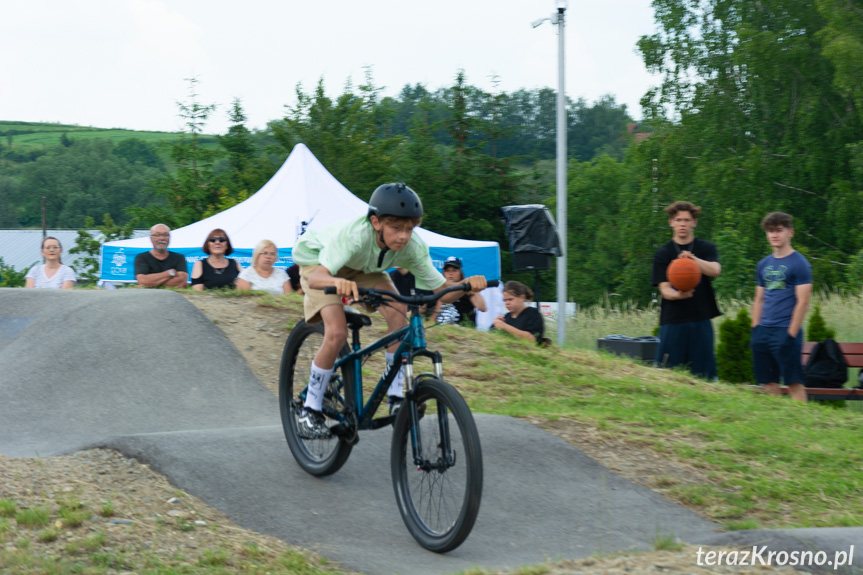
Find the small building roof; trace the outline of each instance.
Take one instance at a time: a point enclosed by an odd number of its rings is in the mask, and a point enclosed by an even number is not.
[[[17,271],[22,271],[42,261],[41,250],[41,244],[43,236],[42,230],[17,229],[13,230],[0,230],[0,257],[5,265],[13,267]],[[78,229],[48,229],[46,235],[59,239],[63,249],[62,263],[72,266],[77,272],[82,271],[75,265],[81,265],[82,254],[70,254],[69,250],[75,246],[78,235]],[[132,237],[134,238],[148,235],[148,230],[134,230]],[[97,230],[87,230],[96,237],[101,233]]]

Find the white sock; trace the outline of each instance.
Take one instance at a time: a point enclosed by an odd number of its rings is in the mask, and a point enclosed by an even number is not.
[[[388,392],[389,396],[403,397],[403,383],[404,377],[403,366],[399,366],[399,371],[390,386]],[[394,353],[386,352],[386,361],[388,368],[394,363]]]
[[[320,412],[322,408],[323,397],[331,376],[333,369],[326,370],[319,367],[313,362],[311,367],[307,395],[303,407]]]

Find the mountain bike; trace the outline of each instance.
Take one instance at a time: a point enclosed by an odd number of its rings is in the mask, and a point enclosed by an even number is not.
[[[311,363],[323,340],[324,325],[300,322],[291,332],[286,342],[280,367],[279,396],[282,423],[289,448],[300,467],[314,476],[325,476],[336,472],[344,465],[359,437],[359,431],[393,426],[391,450],[391,476],[397,504],[407,529],[420,545],[434,552],[447,552],[459,546],[469,535],[479,512],[483,482],[482,454],[478,432],[470,410],[461,395],[443,379],[442,354],[427,349],[421,306],[431,306],[448,292],[471,289],[466,282],[429,295],[406,296],[383,290],[359,288],[360,302],[374,308],[398,302],[408,305],[409,324],[364,347],[360,344],[360,329],[371,324],[370,318],[351,307],[345,307],[351,341],[341,350],[324,396],[322,411],[332,436],[324,439],[305,439],[300,437],[297,421],[303,409]],[[371,355],[386,348],[395,341],[399,342],[392,367],[386,369],[365,403],[362,382],[362,365]],[[401,366],[404,371],[404,401],[393,415],[375,416]],[[414,360],[422,356],[431,360],[434,372],[414,375]],[[325,293],[335,293],[334,288],[325,288]]]

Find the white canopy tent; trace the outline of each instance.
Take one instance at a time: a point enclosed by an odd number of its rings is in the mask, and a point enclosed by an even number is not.
[[[223,228],[229,236],[235,252],[230,257],[238,259],[243,267],[250,266],[253,248],[262,239],[271,239],[279,249],[278,267],[285,268],[292,264],[291,253],[296,240],[305,229],[314,229],[349,220],[367,212],[367,204],[353,194],[333,177],[304,144],[298,144],[278,171],[257,193],[238,205],[205,219],[172,231],[169,250],[184,254],[190,272],[194,261],[207,257],[201,248],[211,229]],[[431,256],[439,270],[448,256],[461,257],[467,275],[481,274],[490,279],[499,279],[501,274],[499,245],[495,242],[466,240],[448,237],[419,228],[415,231],[429,245]],[[100,280],[111,282],[134,282],[134,259],[137,254],[153,248],[148,236],[105,243],[102,248]]]

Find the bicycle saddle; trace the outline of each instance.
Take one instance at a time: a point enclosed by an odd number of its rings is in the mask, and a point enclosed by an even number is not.
[[[373,323],[370,317],[349,306],[344,306],[347,323],[350,329],[355,330],[360,329],[364,326],[369,326]]]

